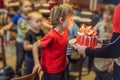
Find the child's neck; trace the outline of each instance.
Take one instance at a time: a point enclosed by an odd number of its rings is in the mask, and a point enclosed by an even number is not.
[[[40,30],[32,28],[30,29],[35,33],[39,33],[40,31]]]
[[[61,26],[56,26],[54,29],[55,31],[62,35],[63,33],[64,35],[64,29],[61,28]]]
[[[28,18],[27,14],[21,13],[22,17],[27,19]]]

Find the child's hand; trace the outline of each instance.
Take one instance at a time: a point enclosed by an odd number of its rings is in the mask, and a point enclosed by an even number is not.
[[[108,67],[107,72],[111,74],[113,71],[114,62]]]
[[[99,38],[98,39],[98,43],[101,44],[103,43],[103,40]]]
[[[0,31],[0,36],[3,36],[4,34],[4,30],[2,28]]]
[[[40,64],[35,64],[35,65],[32,72],[33,73],[37,71],[38,71],[38,74],[41,70],[41,68]]]

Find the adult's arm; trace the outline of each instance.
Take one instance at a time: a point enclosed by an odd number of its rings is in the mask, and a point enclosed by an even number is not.
[[[85,51],[86,55],[89,56],[93,57],[106,58],[116,58],[120,57],[120,34],[118,33],[113,33],[113,36],[111,42],[108,46],[99,48],[86,48]]]

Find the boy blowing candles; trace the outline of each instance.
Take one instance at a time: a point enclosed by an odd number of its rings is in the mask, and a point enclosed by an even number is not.
[[[34,66],[34,62],[32,53],[32,49],[33,43],[41,39],[44,35],[43,31],[39,28],[41,28],[42,20],[42,15],[38,12],[32,12],[28,14],[28,21],[30,28],[26,34],[24,41],[25,56],[25,70],[24,74],[27,75],[33,72],[32,71],[32,70]],[[39,49],[38,52],[39,50],[39,56],[41,52]]]
[[[74,22],[73,19],[74,15],[73,17],[73,11],[67,4],[63,4],[63,5],[56,6],[53,8],[52,9],[50,15],[50,20],[53,26],[53,28],[40,40],[39,40],[33,44],[33,53],[35,65],[33,71],[33,72],[37,70],[41,70],[41,68],[44,73],[42,79],[43,80],[65,80],[64,73],[66,65],[66,53],[68,38],[68,28],[69,30],[72,26]],[[39,48],[42,47],[42,49],[41,60],[38,59],[38,48]]]

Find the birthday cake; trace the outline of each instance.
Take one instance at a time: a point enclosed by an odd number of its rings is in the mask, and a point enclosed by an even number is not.
[[[78,44],[85,46],[94,48],[95,47],[97,46],[97,40],[98,36],[97,38],[97,32],[91,27],[93,26],[90,26],[82,25],[80,29],[77,34],[77,39],[76,39]]]

